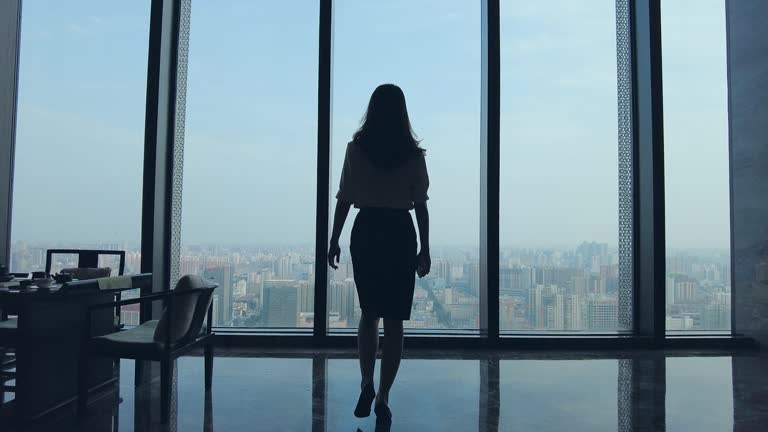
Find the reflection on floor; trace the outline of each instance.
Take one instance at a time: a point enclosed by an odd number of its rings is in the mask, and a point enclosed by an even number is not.
[[[759,431],[768,429],[768,377],[765,372],[768,355],[759,353],[613,352],[608,354],[527,352],[410,352],[402,365],[390,402],[394,414],[392,431]],[[159,391],[156,384],[133,389],[133,361],[121,362],[119,385],[101,393],[85,419],[78,421],[69,407],[23,430],[60,431],[313,431],[374,431],[375,418],[357,419],[352,414],[359,387],[358,367],[352,351],[293,351],[267,352],[224,352],[215,361],[214,390],[206,396],[203,389],[203,362],[201,357],[182,358],[178,364],[171,424],[162,427],[158,421]]]

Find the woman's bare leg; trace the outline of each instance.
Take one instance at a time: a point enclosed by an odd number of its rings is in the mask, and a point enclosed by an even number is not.
[[[375,369],[376,355],[377,355],[379,334],[378,335],[379,318],[375,317],[370,317],[363,312],[359,322],[358,333],[358,338],[357,336],[361,376],[361,389],[369,384],[373,385],[373,377]]]
[[[401,359],[403,348],[403,320],[385,319],[384,320],[384,333],[385,341],[382,356],[380,375],[379,393],[376,396],[376,404],[387,404],[389,393],[397,374]]]

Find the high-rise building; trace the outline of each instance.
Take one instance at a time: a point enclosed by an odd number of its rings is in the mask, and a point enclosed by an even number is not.
[[[200,271],[201,263],[200,256],[185,256],[180,257],[180,275],[199,275]]]
[[[314,311],[314,294],[313,281],[298,281],[299,293],[299,309],[300,313],[309,313]]]
[[[441,278],[450,283],[451,279],[450,268],[452,266],[448,260],[440,259],[435,259],[433,265],[434,273],[437,278]]]
[[[215,292],[219,295],[219,314],[220,320],[215,322],[219,325],[228,325],[232,319],[232,302],[233,280],[233,269],[231,265],[227,264],[219,266],[207,268],[204,272],[204,277],[212,280],[219,285]]]
[[[674,302],[677,304],[682,304],[691,303],[695,301],[696,297],[696,284],[691,281],[683,281],[681,282],[677,282],[675,286]]]
[[[264,282],[262,316],[265,327],[296,327],[298,322],[299,308],[299,289],[296,281],[290,280],[272,280]]]
[[[589,294],[593,294],[593,276],[589,274],[583,274],[581,275],[574,276],[572,283],[573,289],[573,294],[580,296],[584,298]]]
[[[618,321],[618,304],[616,298],[594,298],[588,300],[587,309],[588,329],[594,331],[612,331],[616,329]]]
[[[282,256],[276,260],[275,265],[275,274],[278,279],[287,279],[292,277],[292,264],[290,256]]]
[[[546,326],[546,311],[544,303],[544,285],[537,285],[529,289],[529,322],[534,329],[544,329]]]
[[[240,298],[245,296],[246,295],[247,287],[247,282],[245,279],[241,279],[234,283],[233,292],[233,296],[236,298]]]
[[[355,300],[355,287],[353,279],[348,279],[344,281],[332,281],[329,290],[329,311],[339,313],[339,320],[349,322],[354,318]]]
[[[468,265],[468,281],[471,294],[479,296],[480,288],[480,280],[479,263],[473,262]]]
[[[531,287],[532,279],[532,270],[528,267],[515,267],[513,268],[505,267],[500,269],[500,293],[504,295],[509,295],[523,298]]]
[[[571,295],[566,298],[565,310],[566,324],[566,330],[579,331],[586,329],[587,321],[587,311],[582,296],[578,295]]]
[[[126,252],[125,274],[136,274],[141,272],[141,252],[136,251]]]
[[[675,282],[676,284],[675,278],[668,275],[666,279],[665,294],[665,302],[667,306],[674,304]]]
[[[702,327],[707,330],[722,330],[730,328],[731,322],[731,308],[730,304],[720,303],[714,303],[706,306],[702,317]]]
[[[552,296],[551,311],[551,315],[548,320],[548,330],[565,330],[565,303],[563,295],[558,293]]]
[[[500,323],[502,329],[513,330],[521,328],[522,326],[521,318],[523,319],[526,317],[521,316],[520,305],[515,301],[508,298],[500,299]]]
[[[212,305],[212,318],[214,326],[222,326],[221,311],[221,302],[220,298],[221,298],[219,294],[213,294]]]

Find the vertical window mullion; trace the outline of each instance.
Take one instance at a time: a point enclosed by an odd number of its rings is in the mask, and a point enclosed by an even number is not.
[[[635,289],[634,326],[638,336],[651,338],[656,345],[662,344],[665,336],[665,235],[663,121],[660,15],[660,0],[637,0],[632,3],[633,67],[633,135],[636,159],[635,190],[636,217],[635,226],[635,237],[637,241],[635,260]]]
[[[328,274],[327,254],[330,213],[331,132],[332,36],[332,17],[333,13],[332,0],[320,0],[318,81],[317,170],[316,225],[314,300],[314,327],[313,331],[315,339],[319,341],[324,341],[327,334],[328,321],[327,312]]]
[[[500,19],[499,0],[484,0],[482,4],[482,77],[481,129],[480,240],[480,332],[487,337],[491,345],[499,338],[499,227],[500,137]]]

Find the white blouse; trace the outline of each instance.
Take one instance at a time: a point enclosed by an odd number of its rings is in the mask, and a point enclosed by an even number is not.
[[[368,158],[364,151],[351,141],[347,147],[340,181],[339,190],[336,196],[338,200],[352,203],[356,208],[367,207],[380,207],[412,210],[415,204],[423,203],[428,200],[427,190],[429,186],[429,182],[425,159],[422,154],[411,158],[398,167],[388,170],[377,168]]]

